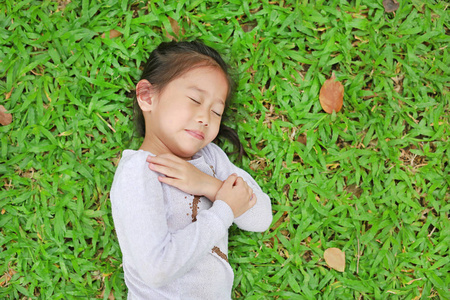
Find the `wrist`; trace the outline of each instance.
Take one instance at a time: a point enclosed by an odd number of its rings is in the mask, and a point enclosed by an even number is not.
[[[216,195],[223,183],[222,181],[214,177],[210,177],[210,179],[206,185],[205,187],[205,191],[204,196],[213,202],[216,200]]]

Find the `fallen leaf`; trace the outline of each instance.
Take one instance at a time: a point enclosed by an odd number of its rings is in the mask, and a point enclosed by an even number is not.
[[[110,30],[109,34],[109,38],[112,39],[118,37],[122,35],[122,33],[118,31],[113,29],[114,30]],[[103,33],[101,37],[104,38],[106,37],[105,33]]]
[[[363,189],[356,185],[356,184],[352,184],[346,187],[343,189],[350,193],[354,195],[358,198],[360,198],[361,194],[363,193]]]
[[[304,134],[299,135],[297,139],[297,141],[305,145],[306,147],[307,141],[307,137],[305,133],[302,133]]]
[[[169,20],[173,31],[178,37],[180,29],[178,22],[174,19],[170,17],[168,17]]]
[[[170,17],[168,17],[168,19],[170,23],[172,31],[175,35],[175,37],[170,34],[169,33],[166,28],[166,35],[169,39],[173,40],[177,40],[178,36],[179,38],[180,31],[180,27],[177,21],[174,19]],[[183,35],[185,33],[184,28],[182,31]]]
[[[386,12],[392,12],[396,11],[399,7],[399,2],[395,0],[383,0],[383,5]]]
[[[66,0],[64,1],[61,0],[57,1],[58,3],[57,13],[59,11],[64,11],[66,7],[71,1],[70,0]]]
[[[111,300],[115,300],[115,296],[114,295],[113,290],[111,290],[109,296],[108,294],[108,298],[106,299]],[[105,290],[103,290],[101,294],[101,298],[104,299],[105,297]]]
[[[403,89],[403,85],[404,75],[397,75],[397,76],[390,78],[393,80],[394,84],[394,91],[395,91],[400,94],[402,93]]]
[[[345,253],[339,249],[337,248],[329,248],[325,250],[324,254],[324,258],[328,266],[340,272],[344,272],[345,268]]]
[[[0,105],[0,124],[5,126],[6,125],[10,124],[12,121],[12,114],[8,113],[4,106]]]
[[[9,269],[4,275],[0,277],[0,287],[8,286],[10,284],[8,283],[11,279],[13,275],[14,276],[17,272],[14,270],[10,268]]]
[[[245,32],[249,32],[253,30],[258,24],[256,21],[254,22],[250,22],[242,24],[241,25],[242,30]]]
[[[116,37],[118,37],[122,35],[122,33],[116,30],[111,30],[110,33],[109,37],[111,38],[109,39],[112,39]]]
[[[14,89],[14,87],[13,87],[10,92],[6,93],[5,96],[5,100],[8,100],[11,96]]]
[[[277,221],[270,230],[275,231],[285,220],[288,215],[289,214],[285,211],[283,214]]]
[[[333,71],[331,78],[327,79],[322,86],[320,90],[319,97],[320,103],[325,112],[332,114],[333,111],[338,112],[341,110],[343,103],[344,88],[341,82],[337,81]]]

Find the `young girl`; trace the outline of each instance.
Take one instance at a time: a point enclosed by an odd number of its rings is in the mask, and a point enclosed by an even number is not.
[[[136,87],[135,113],[140,134],[145,138],[139,150],[125,150],[116,172],[111,191],[112,213],[123,257],[123,265],[128,293],[128,299],[231,299],[233,272],[228,262],[228,228],[234,223],[243,230],[261,232],[267,230],[273,220],[270,200],[248,173],[232,164],[225,153],[211,142],[227,128],[221,125],[222,117],[232,96],[233,84],[225,63],[216,51],[198,42],[172,42],[160,44],[151,54],[142,76]]]

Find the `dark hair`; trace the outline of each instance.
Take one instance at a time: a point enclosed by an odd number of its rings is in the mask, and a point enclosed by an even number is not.
[[[227,118],[227,112],[237,85],[229,73],[229,67],[224,61],[216,50],[198,41],[186,42],[187,41],[179,42],[173,41],[161,43],[156,49],[152,51],[148,60],[145,66],[140,80],[146,79],[151,83],[156,92],[160,92],[173,80],[179,77],[194,68],[206,66],[217,67],[221,69],[225,75],[228,82],[228,91],[225,103],[225,108],[220,127],[218,137],[223,137],[228,139],[232,144],[238,148],[239,158],[244,154],[244,151],[237,134],[233,129],[223,124],[223,120]],[[140,137],[145,137],[145,122],[142,111],[139,106],[135,96],[134,105],[134,119],[137,132]]]

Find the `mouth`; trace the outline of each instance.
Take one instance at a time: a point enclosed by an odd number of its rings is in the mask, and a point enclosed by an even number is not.
[[[192,136],[193,137],[199,140],[204,140],[205,137],[203,132],[195,130],[190,130],[186,129],[186,132]]]

